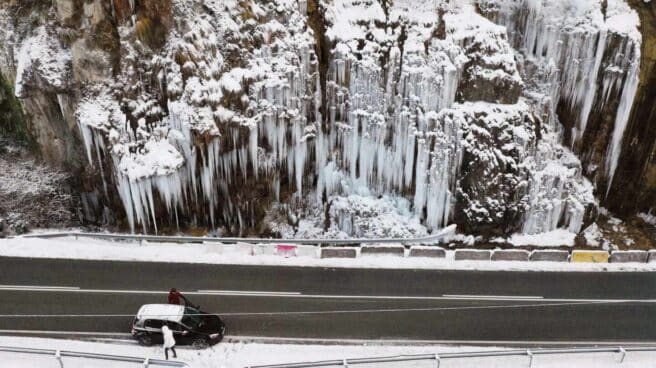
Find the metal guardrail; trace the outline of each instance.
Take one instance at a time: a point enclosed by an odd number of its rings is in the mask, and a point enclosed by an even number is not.
[[[0,352],[19,353],[42,355],[49,355],[59,361],[60,367],[65,367],[62,359],[65,357],[74,358],[80,358],[101,360],[119,362],[139,364],[145,367],[169,367],[188,368],[189,366],[183,362],[144,358],[136,357],[114,355],[79,352],[50,349],[44,349],[13,347],[0,346]]]
[[[276,243],[301,244],[311,245],[314,244],[341,245],[383,243],[387,244],[392,243],[434,243],[443,238],[454,233],[456,226],[452,225],[435,234],[426,237],[410,238],[361,239],[283,239],[261,238],[216,237],[180,236],[170,236],[127,234],[90,233],[82,232],[68,232],[36,234],[23,235],[22,238],[57,238],[74,236],[100,239],[121,240],[131,240],[161,242],[177,242],[198,243],[202,242],[229,243],[267,244]]]
[[[593,353],[616,353],[620,354],[619,364],[623,362],[627,352],[652,351],[656,352],[656,346],[634,347],[620,347],[600,347],[578,348],[534,349],[497,350],[453,353],[435,354],[423,354],[362,358],[305,362],[284,364],[264,365],[251,366],[245,368],[298,368],[321,367],[333,367],[338,366],[345,367],[354,366],[360,364],[391,363],[418,361],[433,361],[438,368],[442,360],[470,358],[493,357],[524,356],[528,357],[528,367],[532,367],[533,356],[542,355],[570,354]]]

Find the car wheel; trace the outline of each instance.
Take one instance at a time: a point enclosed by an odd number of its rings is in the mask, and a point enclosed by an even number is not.
[[[138,338],[138,343],[143,346],[152,346],[153,344],[152,338],[150,336],[146,335],[143,335]]]
[[[209,347],[209,342],[204,338],[198,338],[194,340],[192,344],[192,347],[196,349],[205,349]]]

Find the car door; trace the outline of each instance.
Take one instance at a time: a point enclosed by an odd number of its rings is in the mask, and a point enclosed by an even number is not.
[[[163,337],[161,329],[163,325],[163,321],[154,319],[145,320],[144,327],[151,337],[153,344],[163,344]]]
[[[182,345],[187,345],[191,343],[192,337],[192,333],[184,326],[178,323],[173,322],[169,322],[168,325],[173,332],[176,343]]]

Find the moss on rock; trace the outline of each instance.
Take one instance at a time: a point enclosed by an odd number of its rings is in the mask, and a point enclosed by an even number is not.
[[[29,131],[26,119],[19,101],[15,96],[13,88],[7,80],[0,73],[0,136],[13,138],[29,144],[31,148],[34,148],[34,141],[32,136]]]

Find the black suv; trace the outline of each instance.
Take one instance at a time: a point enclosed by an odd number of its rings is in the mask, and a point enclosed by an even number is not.
[[[148,346],[163,343],[162,327],[166,325],[171,329],[178,345],[191,345],[199,349],[208,347],[221,341],[225,333],[225,325],[219,317],[191,307],[169,304],[148,304],[142,306],[135,317],[132,326],[132,335],[142,345]]]

